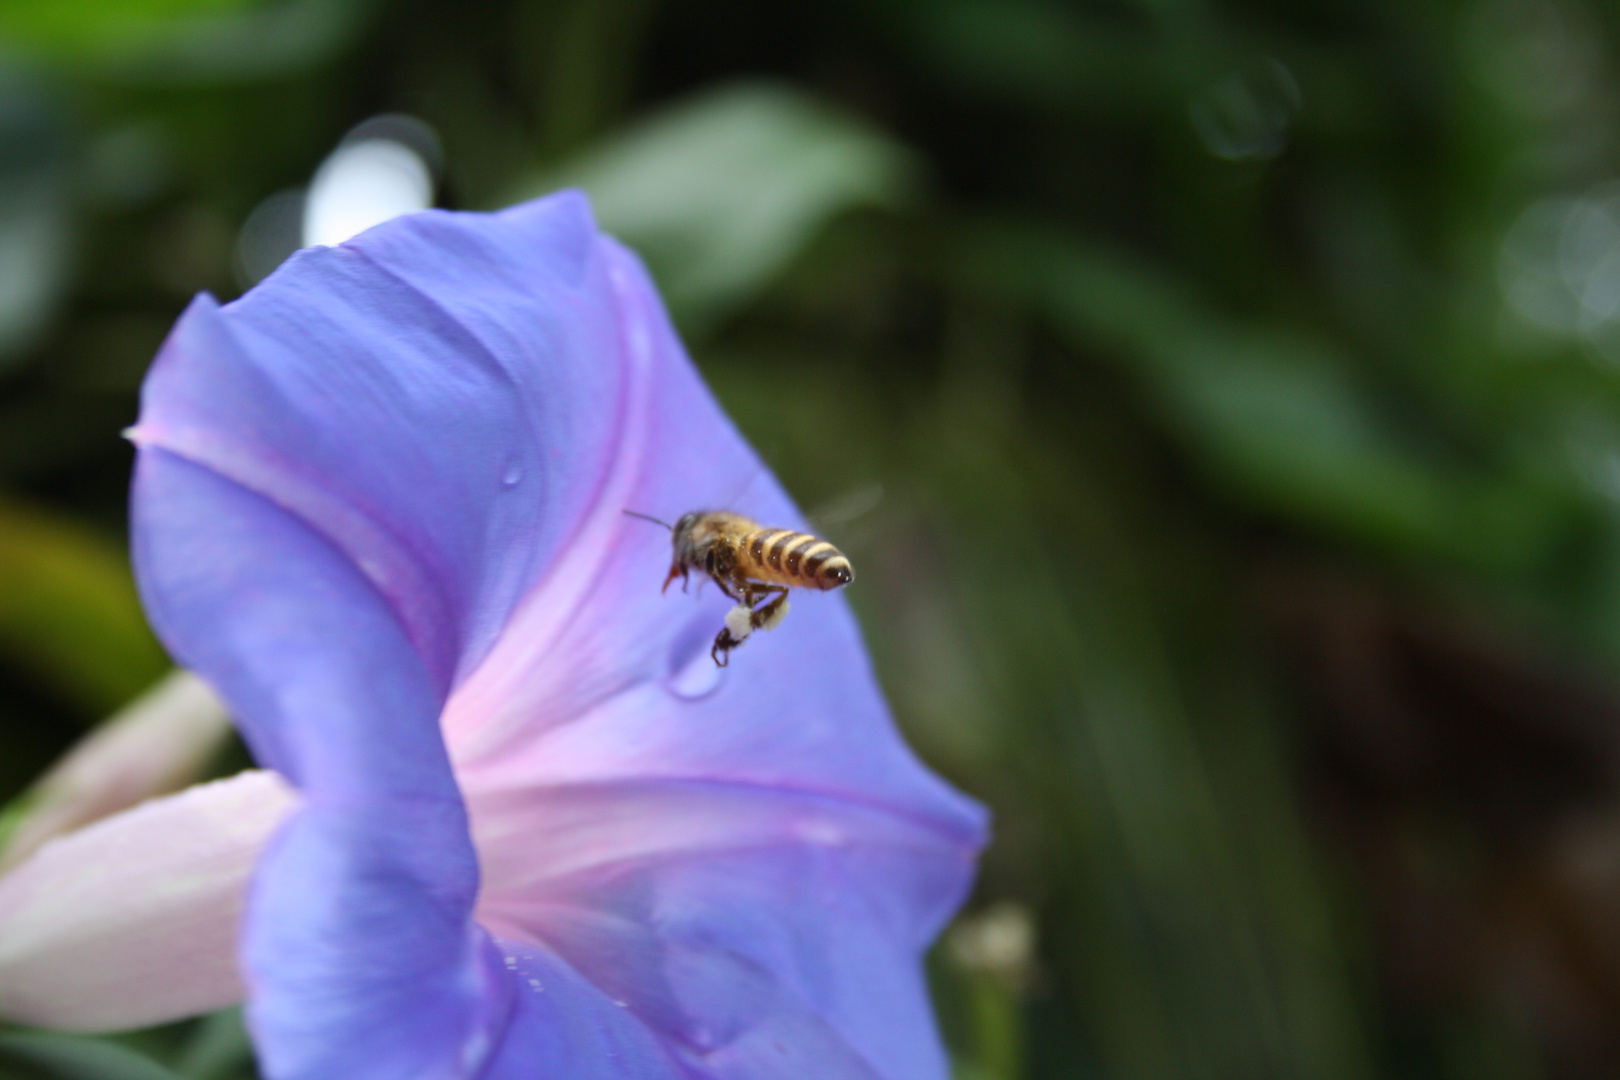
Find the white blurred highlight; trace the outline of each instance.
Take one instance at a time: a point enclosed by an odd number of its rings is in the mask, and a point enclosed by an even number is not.
[[[978,914],[960,917],[947,934],[945,944],[948,956],[965,971],[990,975],[1002,980],[1013,989],[1025,989],[1031,978],[1035,961],[1036,927],[1034,916],[1027,906],[1015,901],[999,901]]]
[[[319,167],[308,188],[294,187],[281,190],[264,199],[245,220],[236,240],[235,269],[239,285],[245,290],[259,283],[300,247],[338,244],[367,229],[401,215],[432,207],[441,156],[439,139],[431,126],[410,115],[392,113],[375,116],[352,128]]]
[[[1547,335],[1582,341],[1614,359],[1620,359],[1620,181],[1597,186],[1582,196],[1546,199],[1525,209],[1504,238],[1498,261],[1499,278],[1509,309],[1522,320]]]
[[[367,138],[342,144],[319,168],[309,189],[303,217],[303,246],[336,245],[367,229],[400,215],[427,209],[433,204],[434,184],[431,168],[416,151],[400,142],[384,138]]]
[[[240,287],[245,291],[269,275],[289,256],[301,246],[306,192],[303,188],[288,188],[274,193],[259,203],[244,222],[237,236],[234,253],[234,267]]]
[[[1299,84],[1290,70],[1275,58],[1267,58],[1245,70],[1236,71],[1194,93],[1188,106],[1193,127],[1211,155],[1233,162],[1264,161],[1276,157],[1285,148],[1290,127],[1303,105]]]

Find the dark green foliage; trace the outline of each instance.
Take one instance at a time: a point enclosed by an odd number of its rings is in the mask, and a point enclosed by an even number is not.
[[[120,1037],[74,1035],[0,1030],[0,1078],[20,1080],[250,1080],[255,1075],[250,1046],[239,1011],[232,1008],[198,1020]]]

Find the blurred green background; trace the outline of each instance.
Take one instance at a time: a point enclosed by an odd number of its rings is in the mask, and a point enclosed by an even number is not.
[[[17,797],[63,749],[167,668],[141,619],[123,554],[129,424],[144,367],[190,294],[236,295],[281,255],[276,225],[347,130],[376,114],[408,113],[438,133],[440,205],[491,209],[569,183],[588,188],[604,225],[644,252],[713,388],[763,454],[862,571],[851,593],[900,721],[928,761],[995,809],[997,834],[972,905],[931,960],[942,1017],[961,1080],[1355,1078],[1602,1078],[1620,1072],[1620,456],[1620,8],[1571,0],[852,0],[776,4],[687,0],[0,0],[0,801]],[[0,1077],[222,1079],[252,1075],[238,1019],[231,1014],[105,1040],[0,1030]]]

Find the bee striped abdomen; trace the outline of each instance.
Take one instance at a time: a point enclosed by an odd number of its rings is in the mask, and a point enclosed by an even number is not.
[[[847,559],[830,543],[808,533],[768,528],[751,533],[743,546],[760,577],[784,583],[801,584],[820,589],[834,588],[847,583],[853,576]]]

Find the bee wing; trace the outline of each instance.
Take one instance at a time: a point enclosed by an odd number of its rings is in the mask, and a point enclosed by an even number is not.
[[[849,523],[869,513],[881,503],[885,492],[882,483],[874,481],[853,488],[822,504],[806,515],[814,533],[822,534],[829,528],[835,528]]]

